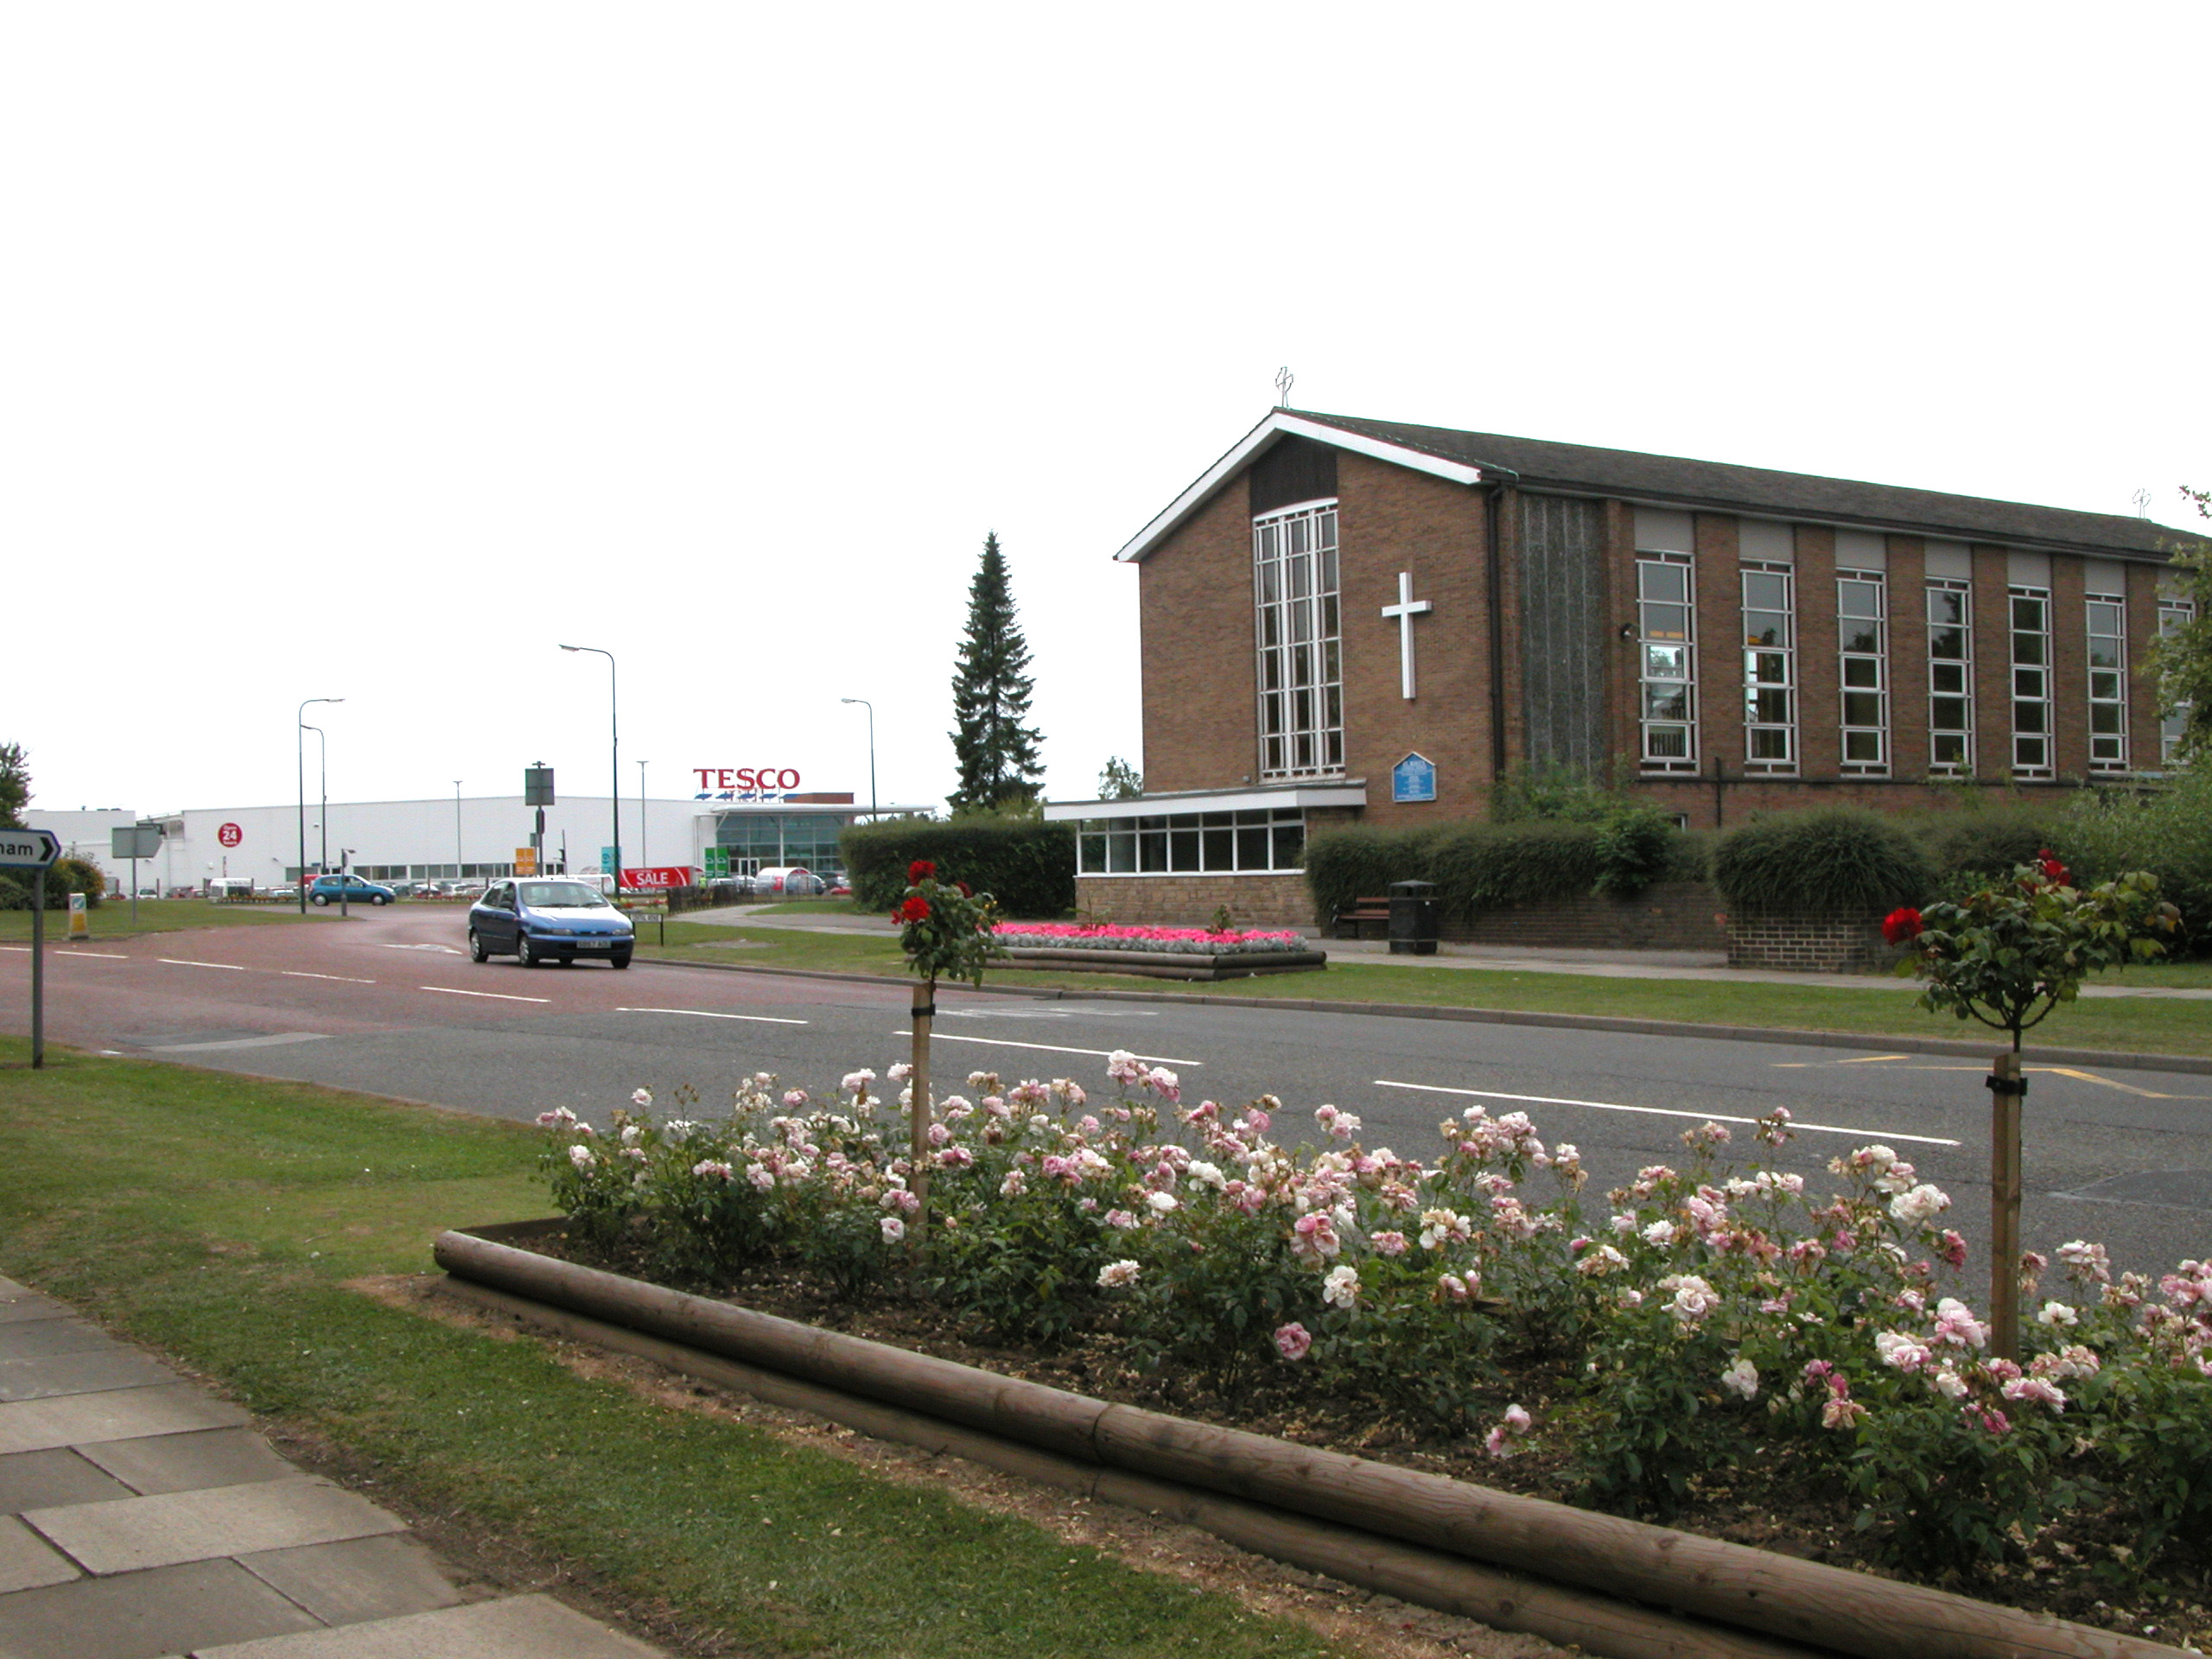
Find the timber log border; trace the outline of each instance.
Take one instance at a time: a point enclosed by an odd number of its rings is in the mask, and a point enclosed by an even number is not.
[[[1835,1654],[1889,1659],[2170,1659],[2178,1649],[2136,1637],[1736,1544],[1074,1394],[575,1264],[528,1248],[563,1228],[556,1219],[445,1231],[434,1247],[449,1294],[543,1329],[639,1355],[766,1401],[1202,1528],[1239,1547],[1407,1600],[1618,1659],[1803,1659]]]

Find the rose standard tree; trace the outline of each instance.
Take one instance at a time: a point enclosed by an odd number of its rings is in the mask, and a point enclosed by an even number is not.
[[[932,1117],[929,1071],[929,1040],[938,978],[966,979],[979,986],[994,949],[992,935],[998,911],[990,893],[976,894],[965,881],[940,882],[934,862],[918,859],[909,866],[906,894],[893,915],[901,924],[900,944],[910,969],[918,976],[911,1020],[912,1033],[908,1189],[916,1200],[911,1245],[918,1255],[925,1247],[927,1231],[929,1172],[934,1152],[929,1135]]]
[[[2174,931],[2178,912],[2157,896],[2157,878],[2145,872],[2128,873],[2087,891],[2077,888],[2064,865],[2045,849],[2033,864],[2017,867],[2010,881],[1977,893],[1961,904],[1942,903],[1893,912],[1882,925],[1885,939],[1908,951],[1897,969],[1922,980],[1921,1005],[2008,1033],[2011,1050],[1997,1057],[1987,1084],[1993,1096],[1992,1323],[1994,1350],[2006,1359],[2018,1357],[2021,1191],[2020,1114],[2026,1087],[2018,1060],[2024,1033],[2076,997],[2088,974],[2163,955],[2164,947],[2152,934]]]

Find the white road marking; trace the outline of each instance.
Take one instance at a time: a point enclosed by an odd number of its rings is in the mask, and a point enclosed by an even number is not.
[[[151,1052],[187,1052],[259,1048],[326,1039],[327,1033],[285,1033],[242,1039],[156,1045],[149,1046]]]
[[[124,954],[99,952],[69,947],[64,940],[50,941],[50,948],[59,955],[69,957],[86,957],[128,961],[133,959]],[[32,948],[29,946],[0,945],[0,950],[28,954]]]
[[[1529,1103],[1555,1104],[1632,1114],[1657,1116],[1728,1124],[1757,1125],[1758,1119],[1718,1114],[1569,1098],[1540,1096],[1379,1079],[1374,1079],[1375,1086]],[[1789,1127],[1794,1131],[1832,1134],[1884,1141],[1897,1141],[1955,1147],[1962,1143],[1954,1139],[1918,1135],[1902,1132],[1827,1125],[1794,1120]]]
[[[1116,1052],[1020,1042],[1005,1039],[964,1037],[933,1031],[933,1040],[961,1042],[987,1046],[1107,1058]],[[1135,1057],[1153,1063],[1189,1067],[1202,1067],[1205,1063],[1192,1059],[1180,1059],[1169,1057],[1140,1055]],[[890,1033],[897,1037],[910,1037],[913,1034],[910,1029]]]
[[[464,950],[457,947],[437,944],[427,943],[409,944],[379,941],[371,941],[380,948],[448,954],[458,956],[467,954]]]
[[[2145,1098],[2160,1099],[2202,1100],[2212,1096],[2200,1094],[2179,1094],[2153,1090],[2120,1082],[2088,1071],[2061,1065],[2024,1065],[2022,1073],[2065,1077]],[[1898,1068],[1909,1071],[1986,1074],[1986,1067],[1981,1065],[1914,1064]],[[1821,1065],[1851,1064],[1851,1060],[1818,1063],[1776,1063],[1794,1069],[1810,1069]],[[1904,1060],[1904,1055],[1873,1057],[1889,1060]]]
[[[1111,1020],[1159,1017],[1155,1010],[1120,1010],[1078,1008],[1038,1010],[1003,1008],[948,1009],[941,1012],[938,1018],[999,1018],[1016,1020],[1062,1020],[1082,1018]]]
[[[169,965],[188,965],[234,971],[247,971],[242,965],[219,963],[188,959],[158,958],[158,962]]]
[[[653,1014],[800,1026],[810,1024],[807,1020],[676,1008],[619,1007],[613,1011],[647,1014]]]
[[[301,970],[280,970],[281,976],[305,977],[311,979],[360,984],[376,984],[373,980],[315,973]]]
[[[1853,1057],[1836,1061],[1813,1063],[1772,1063],[1777,1069],[1807,1069],[1816,1066],[1871,1064],[1897,1060],[1907,1058],[1901,1054],[1878,1054]]]
[[[550,1002],[550,998],[485,992],[455,988],[426,986],[417,986],[420,990],[442,994],[456,995],[499,1000],[508,1000],[542,1004]]]

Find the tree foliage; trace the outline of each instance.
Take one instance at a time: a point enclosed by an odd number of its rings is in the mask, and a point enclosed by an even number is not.
[[[1099,798],[1109,800],[1133,799],[1140,798],[1143,791],[1142,775],[1132,763],[1121,756],[1110,756],[1098,779]]]
[[[1033,683],[1029,672],[1030,653],[1016,618],[1006,562],[995,531],[987,535],[977,571],[971,583],[968,619],[953,682],[956,728],[950,734],[959,770],[959,785],[950,798],[955,813],[1025,808],[1039,796],[1043,768],[1038,747],[1042,734],[1027,723]]]
[[[26,753],[19,742],[0,743],[0,828],[23,828],[22,815],[30,798],[30,780]]]
[[[2153,643],[2149,663],[2158,681],[2162,706],[2184,714],[2181,753],[2183,760],[2212,754],[2212,543],[2197,541],[2177,544],[2173,562],[2183,596],[2193,602],[2194,614],[2181,627]],[[2193,501],[2201,515],[2212,518],[2212,491],[2184,488],[2182,493]]]

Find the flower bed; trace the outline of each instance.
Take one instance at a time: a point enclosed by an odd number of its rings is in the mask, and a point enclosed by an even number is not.
[[[1224,956],[1249,953],[1304,952],[1311,948],[1306,938],[1294,931],[1224,931],[1098,924],[1001,923],[993,929],[993,943],[1003,949],[1081,949],[1086,950],[1123,950],[1143,953]]]
[[[1990,1356],[1984,1319],[1949,1291],[1967,1247],[1940,1224],[1948,1198],[1885,1147],[1867,1147],[1832,1164],[1840,1190],[1821,1199],[1791,1173],[1719,1166],[1726,1130],[1692,1130],[1681,1168],[1654,1165],[1586,1211],[1575,1149],[1546,1146],[1521,1114],[1445,1120],[1443,1154],[1429,1165],[1362,1146],[1357,1117],[1322,1107],[1323,1147],[1287,1148],[1271,1137],[1279,1102],[1184,1107],[1174,1075],[1117,1054],[1109,1065],[1122,1096],[1093,1109],[1080,1084],[969,1078],[976,1099],[944,1098],[930,1129],[934,1252],[902,1293],[903,1236],[918,1205],[870,1072],[854,1072],[829,1103],[752,1079],[726,1124],[621,1116],[605,1135],[555,1112],[549,1169],[572,1237],[587,1251],[671,1282],[721,1284],[769,1268],[799,1274],[839,1306],[923,1308],[976,1337],[1051,1355],[1102,1342],[1127,1374],[1241,1406],[1334,1412],[1373,1436],[1406,1435],[1592,1506],[1671,1516],[1710,1503],[1714,1490],[1768,1478],[1856,1533],[1849,1545],[1906,1575],[2111,1623],[2114,1603],[2159,1607],[2160,1635],[2204,1630],[2212,1493],[2212,1264],[2190,1262],[2158,1282],[2111,1273],[2100,1247],[2080,1242],[2059,1252],[2069,1287],[2044,1294],[2030,1257],[2024,1363]],[[1789,1131],[1777,1112],[1758,1138],[1779,1146]]]

